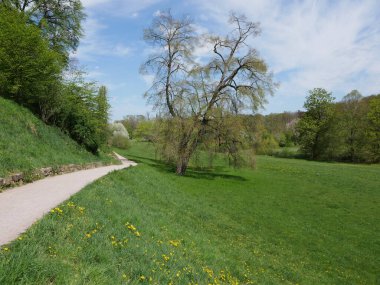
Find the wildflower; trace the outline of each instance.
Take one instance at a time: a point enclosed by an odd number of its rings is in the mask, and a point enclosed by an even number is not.
[[[4,251],[8,251],[11,250],[7,247],[4,247],[3,250]]]
[[[87,233],[86,236],[86,238],[91,238],[91,234],[89,233]]]
[[[180,245],[180,241],[178,240],[171,240],[170,239],[169,244],[175,247],[178,247]]]
[[[170,260],[170,257],[164,254],[162,256],[164,260],[165,262],[166,260],[166,262]]]
[[[142,235],[137,231],[136,230],[135,234],[138,238],[139,237]]]
[[[140,281],[143,281],[147,278],[143,275],[140,276]]]
[[[63,210],[58,207],[54,208],[54,209],[57,213],[62,214],[63,212]]]
[[[203,268],[204,272],[206,272],[211,279],[213,276],[213,270],[207,267],[205,267]]]
[[[137,230],[135,226],[131,224],[128,224],[127,227],[129,229],[132,231],[136,231]]]

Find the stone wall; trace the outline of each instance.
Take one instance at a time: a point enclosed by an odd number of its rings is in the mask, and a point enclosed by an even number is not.
[[[80,165],[71,164],[67,165],[52,167],[48,167],[37,169],[36,170],[17,173],[12,174],[5,178],[0,178],[0,192],[4,189],[22,185],[28,183],[51,176],[59,175],[72,172],[100,167],[113,164],[111,163],[96,162],[92,163]]]

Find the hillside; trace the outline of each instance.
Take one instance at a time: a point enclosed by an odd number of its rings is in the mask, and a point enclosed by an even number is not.
[[[46,125],[29,111],[13,102],[0,97],[0,178],[12,173],[22,171],[26,171],[41,167],[62,165],[67,164],[79,164],[98,161],[111,161],[112,159],[105,155],[96,156],[90,153],[76,143],[57,128]]]

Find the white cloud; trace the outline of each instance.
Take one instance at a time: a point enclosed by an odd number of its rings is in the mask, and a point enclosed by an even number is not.
[[[342,96],[357,87],[365,96],[380,91],[380,2],[375,0],[361,1],[330,1],[326,0],[314,1],[245,0],[237,0],[233,1],[225,0],[212,1],[193,0],[195,5],[199,5],[199,9],[211,17],[213,22],[219,24],[219,32],[225,32],[228,13],[232,8],[236,12],[246,14],[250,20],[261,21],[262,35],[251,42],[258,49],[278,78],[285,76],[278,91],[278,96],[295,95],[302,97],[306,95],[307,90],[317,87],[323,87],[338,93]]]
[[[109,41],[101,35],[101,31],[106,30],[107,26],[101,23],[94,18],[90,17],[84,22],[85,37],[81,41],[78,51],[71,55],[81,61],[95,61],[98,56],[115,56],[122,57],[129,56],[132,52],[131,48],[124,45],[120,43]]]
[[[161,10],[156,10],[153,14],[154,17],[158,17],[164,14],[163,13]]]

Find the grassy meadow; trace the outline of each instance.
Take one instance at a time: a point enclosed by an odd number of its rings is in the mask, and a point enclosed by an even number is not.
[[[80,164],[98,161],[112,161],[112,158],[104,154],[96,156],[85,150],[56,127],[48,126],[35,116],[28,110],[9,100],[0,97],[0,178],[16,172],[23,171],[31,171],[37,168],[52,166],[57,166],[67,164]]]
[[[257,157],[257,170],[227,168],[223,160],[218,160],[213,170],[190,169],[185,177],[177,177],[169,169],[154,158],[154,151],[150,144],[136,143],[128,150],[119,152],[140,163],[137,167],[113,173],[90,185],[44,217],[16,241],[2,248],[0,255],[0,284],[375,284],[379,282],[380,246],[380,166],[312,162],[303,160],[277,158],[262,156]]]

